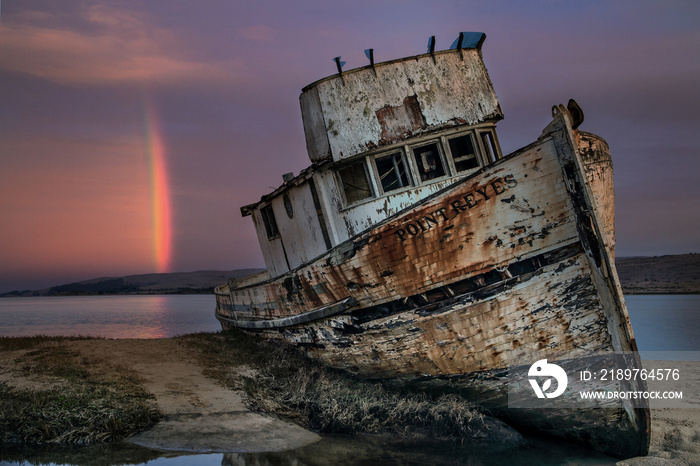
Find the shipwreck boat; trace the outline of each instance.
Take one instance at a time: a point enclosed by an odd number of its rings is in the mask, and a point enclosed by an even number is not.
[[[504,117],[482,58],[483,33],[462,33],[451,49],[375,64],[356,69],[344,72],[337,58],[338,73],[305,87],[300,98],[307,148],[312,165],[297,175],[286,174],[282,185],[259,201],[241,208],[242,215],[252,217],[267,268],[265,272],[216,287],[216,315],[224,329],[236,327],[301,346],[310,357],[357,374],[423,389],[456,391],[480,402],[516,425],[530,426],[623,457],[647,454],[649,440],[649,406],[620,399],[596,409],[508,409],[506,388],[508,367],[528,367],[544,354],[552,361],[573,361],[595,354],[634,353],[637,349],[614,263],[615,240],[612,165],[607,143],[598,136],[578,130],[584,114],[574,101],[553,107],[553,119],[534,143],[503,157],[494,125]]]

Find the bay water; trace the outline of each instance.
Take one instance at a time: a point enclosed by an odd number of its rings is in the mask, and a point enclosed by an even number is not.
[[[220,330],[220,325],[214,316],[215,300],[214,295],[111,295],[107,296],[84,296],[0,298],[0,336],[31,336],[39,334],[53,336],[78,335],[111,338],[166,338],[194,332],[214,332]],[[637,343],[640,351],[700,351],[700,295],[630,295],[625,297]]]
[[[517,458],[517,464],[615,464],[616,459],[566,443],[549,440],[529,439],[526,447],[503,450],[495,446],[489,447],[460,444],[453,442],[410,442],[406,440],[327,436],[317,443],[294,451],[269,453],[243,453],[187,454],[158,452],[123,443],[80,448],[24,449],[20,451],[0,451],[0,465],[41,464],[141,464],[158,465],[333,464],[477,464],[491,465],[510,464]],[[215,301],[213,295],[128,295],[124,296],[100,296],[9,298],[0,299],[0,336],[61,335],[79,335],[112,338],[165,338],[189,333],[218,331],[220,327],[214,316]],[[673,351],[693,354],[700,351],[700,295],[634,295],[625,297],[641,356]]]
[[[166,338],[178,335],[197,332],[215,332],[221,328],[214,315],[215,299],[213,295],[128,295],[37,297],[5,298],[0,299],[0,336],[31,336],[35,335],[62,336],[75,335],[110,338]]]

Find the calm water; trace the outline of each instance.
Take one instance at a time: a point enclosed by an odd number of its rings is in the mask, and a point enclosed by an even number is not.
[[[70,297],[0,298],[0,336],[59,335],[75,335],[98,336],[110,338],[165,338],[183,334],[203,331],[211,332],[221,329],[214,316],[215,300],[213,295],[147,295],[143,296],[92,296]],[[700,295],[634,295],[625,297],[636,338],[640,351],[700,351]]]
[[[352,464],[363,465],[416,464],[458,464],[491,465],[512,464],[517,457],[517,464],[557,465],[562,464],[616,464],[614,458],[560,442],[535,439],[530,439],[525,447],[513,449],[455,444],[451,442],[421,442],[391,441],[362,438],[327,437],[316,444],[290,452],[272,453],[236,453],[189,455],[165,454],[127,444],[120,444],[71,449],[0,451],[0,465],[41,464],[101,464],[204,465]],[[206,295],[169,295],[165,296],[128,296],[13,298],[0,299],[0,335],[86,335],[113,338],[161,338],[201,331],[217,331],[220,327],[214,316],[214,297]],[[640,351],[700,351],[700,296],[696,295],[626,296],[631,320]]]
[[[632,295],[625,298],[639,350],[644,352],[663,351],[700,351],[700,295]]]
[[[165,338],[177,335],[203,331],[212,332],[220,329],[219,322],[214,318],[215,299],[213,295],[141,295],[137,296],[89,296],[67,297],[6,298],[0,298],[0,336],[27,336],[39,334],[50,335],[73,335],[96,336],[111,338]]]
[[[454,466],[467,464],[472,466],[487,465],[553,466],[558,465],[615,465],[616,459],[568,443],[530,439],[525,447],[507,448],[496,445],[489,447],[482,445],[460,445],[455,442],[389,440],[375,437],[351,437],[329,436],[316,443],[293,451],[260,453],[222,453],[174,456],[166,457],[161,453],[128,444],[74,448],[70,450],[8,452],[4,455],[0,451],[0,465],[39,464],[96,464],[103,465],[146,464],[150,466],[244,466],[272,466],[291,465],[302,466],[351,465],[374,466],[403,465],[433,465]],[[13,459],[13,455],[19,455],[25,463]]]

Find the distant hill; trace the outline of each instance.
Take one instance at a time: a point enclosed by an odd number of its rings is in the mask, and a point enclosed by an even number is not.
[[[700,294],[700,254],[686,254],[682,255],[672,255],[648,257],[639,257],[617,258],[616,264],[624,294]]]
[[[239,279],[261,271],[263,269],[239,269],[231,271],[202,271],[178,273],[131,275],[123,277],[106,277],[51,287],[47,289],[31,291],[14,291],[0,295],[0,297],[23,296],[97,295],[102,294],[189,294],[212,293],[215,286],[226,283],[229,278]],[[677,255],[646,257],[626,257],[615,260],[624,294],[700,294],[700,254]]]
[[[238,269],[231,271],[202,271],[174,273],[132,275],[123,277],[106,277],[56,286],[42,290],[26,291],[14,291],[0,295],[1,297],[22,296],[51,296],[74,295],[127,294],[206,294],[213,293],[213,288],[226,282],[230,278],[244,278],[263,269]]]

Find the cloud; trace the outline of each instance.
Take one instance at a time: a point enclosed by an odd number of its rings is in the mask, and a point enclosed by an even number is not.
[[[0,27],[0,69],[34,76],[63,84],[113,85],[120,84],[176,83],[205,80],[231,80],[234,74],[231,63],[208,63],[191,57],[191,52],[177,34],[152,23],[146,15],[131,11],[122,11],[112,7],[94,5],[79,11],[79,25],[68,26],[63,24],[59,16],[46,13],[27,13],[22,16],[22,21]]]

